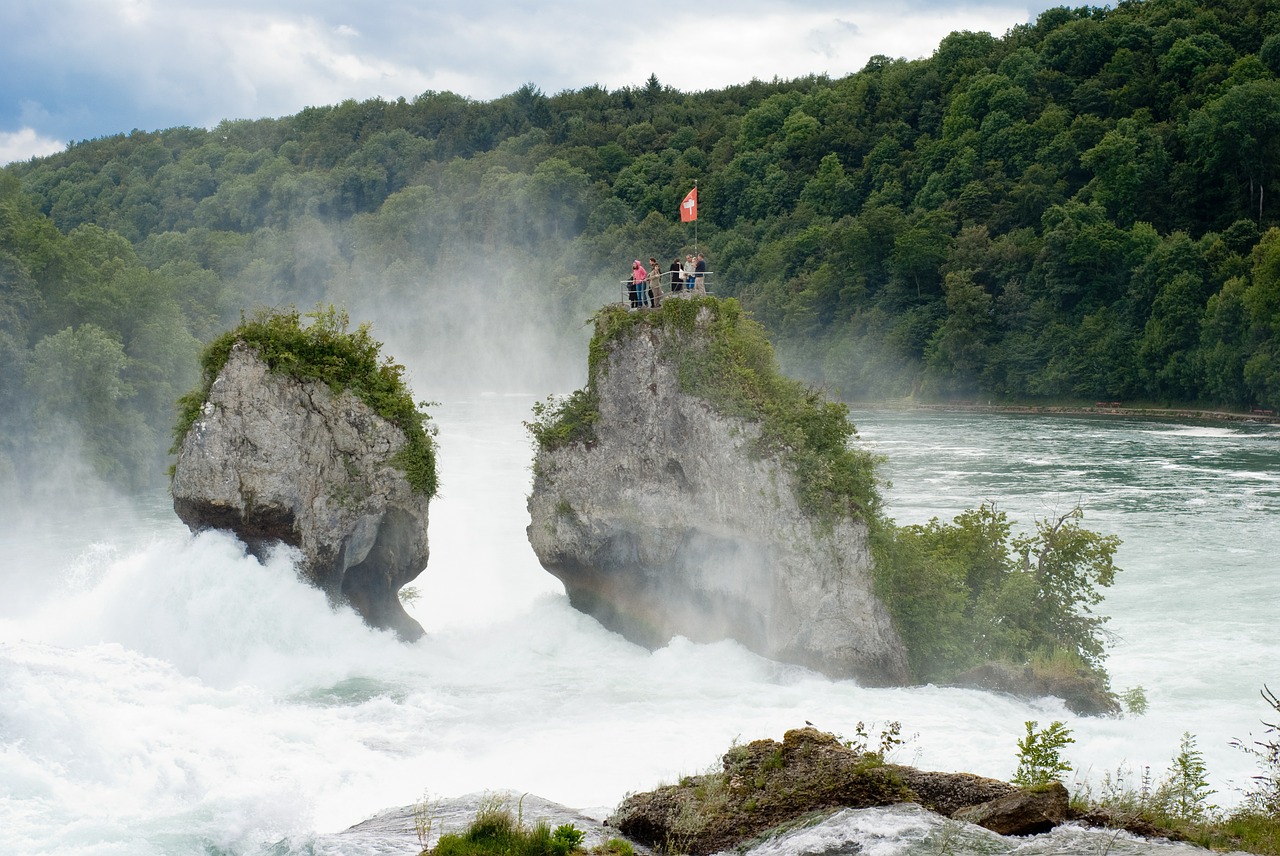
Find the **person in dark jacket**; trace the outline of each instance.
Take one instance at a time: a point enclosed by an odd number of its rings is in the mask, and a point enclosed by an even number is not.
[[[684,280],[680,261],[677,256],[671,264],[670,268],[671,278],[671,291],[676,294],[684,291]]]

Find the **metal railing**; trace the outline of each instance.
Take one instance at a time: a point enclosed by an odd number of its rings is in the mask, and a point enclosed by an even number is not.
[[[680,298],[693,294],[711,294],[710,281],[714,272],[708,271],[687,275],[670,271],[664,271],[656,278],[650,277],[637,288],[630,279],[621,281],[621,302],[633,308],[651,308],[659,305],[663,299]]]

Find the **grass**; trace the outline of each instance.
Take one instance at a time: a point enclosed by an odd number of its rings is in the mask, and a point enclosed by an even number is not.
[[[1089,792],[1073,795],[1072,808],[1077,815],[1102,819],[1108,827],[1130,829],[1145,835],[1158,834],[1192,843],[1214,851],[1233,850],[1270,856],[1280,856],[1280,817],[1247,805],[1226,813],[1209,813],[1197,818],[1183,816],[1171,810],[1168,801],[1158,794],[1159,786],[1153,786],[1147,773],[1139,790],[1108,791],[1108,784],[1116,780],[1104,781],[1102,798],[1095,799]]]
[[[493,796],[483,800],[472,823],[462,833],[447,833],[441,836],[434,847],[422,852],[431,856],[568,856],[585,851],[582,845],[584,833],[571,824],[562,824],[554,829],[543,819],[530,826],[512,811],[506,799],[500,796]],[[634,856],[630,843],[614,838],[598,851],[616,856]]]
[[[323,382],[336,394],[348,389],[383,418],[400,428],[408,442],[389,462],[403,471],[413,490],[432,498],[438,489],[433,430],[427,414],[416,404],[403,378],[404,367],[379,354],[381,345],[370,336],[367,324],[349,332],[349,316],[331,306],[305,316],[312,322],[305,327],[297,310],[265,310],[215,339],[202,351],[202,383],[179,400],[172,453],[177,453],[185,436],[198,419],[215,379],[226,364],[233,346],[240,341],[254,349],[272,372],[298,379]]]

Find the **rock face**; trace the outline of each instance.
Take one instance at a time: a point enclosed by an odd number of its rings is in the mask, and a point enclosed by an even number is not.
[[[176,513],[193,530],[213,528],[233,531],[257,556],[277,540],[298,548],[304,556],[302,572],[334,602],[349,602],[371,627],[393,629],[403,639],[414,640],[424,634],[420,625],[404,611],[398,597],[399,589],[418,575],[428,561],[428,497],[413,491],[401,471],[388,462],[407,442],[402,430],[379,416],[348,390],[335,396],[326,384],[274,374],[249,346],[237,342],[211,388],[199,419],[189,430],[180,447],[171,488]]]
[[[802,509],[796,497],[795,476],[778,457],[760,457],[751,447],[760,430],[756,423],[720,413],[704,400],[680,391],[678,363],[670,358],[672,337],[698,337],[709,310],[702,309],[693,332],[640,323],[610,342],[591,379],[599,405],[593,440],[538,451],[527,535],[543,567],[563,581],[572,605],[637,643],[659,648],[677,634],[702,643],[731,638],[763,656],[870,684],[904,684],[909,679],[905,651],[881,602],[873,595],[867,525],[846,515],[822,522]]]

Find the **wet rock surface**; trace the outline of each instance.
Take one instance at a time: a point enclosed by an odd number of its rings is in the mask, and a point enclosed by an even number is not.
[[[250,347],[238,342],[212,386],[199,417],[180,445],[171,488],[176,513],[194,531],[211,528],[232,531],[258,556],[278,541],[297,548],[302,554],[301,573],[336,603],[348,603],[373,627],[394,630],[402,639],[413,640],[424,634],[420,625],[405,612],[397,596],[400,588],[418,576],[428,562],[428,497],[412,490],[403,472],[390,462],[407,441],[403,432],[347,391],[335,394],[323,383],[301,380],[271,372]]]
[[[1048,675],[1039,673],[1030,665],[1019,667],[1004,663],[992,662],[972,668],[946,682],[953,686],[1001,692],[1025,699],[1032,699],[1050,696],[1061,698],[1071,711],[1081,716],[1108,716],[1120,714],[1121,708],[1115,696],[1107,689],[1104,678],[1083,669],[1074,674]]]
[[[724,755],[722,772],[684,778],[679,784],[627,797],[608,821],[630,838],[656,848],[674,848],[698,856],[728,849],[780,825],[836,809],[877,807],[914,802],[940,814],[965,820],[1003,834],[1030,834],[1047,830],[1067,819],[1066,790],[1060,785],[1042,792],[1029,792],[997,780],[961,773],[930,772],[882,762],[878,756],[849,748],[835,736],[812,728],[788,730],[781,743],[765,739],[732,749]]]
[[[760,431],[759,424],[719,412],[706,401],[681,391],[679,362],[673,352],[697,360],[700,333],[639,323],[607,344],[592,379],[599,404],[593,439],[538,452],[530,500],[529,540],[544,568],[563,581],[572,605],[633,641],[656,649],[678,635],[701,643],[731,638],[765,657],[869,684],[904,684],[909,679],[905,651],[884,606],[874,594],[867,524],[848,515],[820,521],[797,500],[796,477],[780,456],[762,456],[753,444]]]

